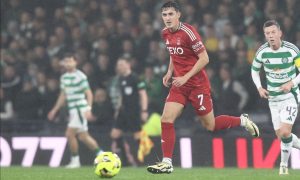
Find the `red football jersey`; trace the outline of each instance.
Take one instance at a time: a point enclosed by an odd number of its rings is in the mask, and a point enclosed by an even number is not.
[[[169,29],[165,28],[162,31],[162,38],[164,39],[166,46],[169,51],[172,61],[174,69],[174,77],[183,76],[193,68],[198,59],[198,54],[204,51],[205,49],[200,36],[197,32],[194,27],[188,24],[179,22],[181,23],[177,31],[173,32],[170,32]],[[195,86],[206,89],[210,89],[210,86],[208,78],[204,69],[202,69],[196,74],[188,80],[184,86],[191,86],[195,87]]]

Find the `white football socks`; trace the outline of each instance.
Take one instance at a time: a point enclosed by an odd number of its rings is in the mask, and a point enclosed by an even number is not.
[[[281,138],[281,164],[286,166],[288,165],[288,161],[291,153],[293,142],[293,136],[291,135],[290,137],[286,138]]]
[[[243,113],[240,117],[240,122],[241,120],[240,125],[240,126],[245,127],[246,125],[246,120],[244,118]]]
[[[71,157],[71,162],[80,162],[79,157],[79,155],[76,155]]]

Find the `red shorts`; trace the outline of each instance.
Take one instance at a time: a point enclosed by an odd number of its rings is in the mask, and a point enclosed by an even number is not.
[[[178,87],[172,86],[166,99],[166,102],[176,102],[184,105],[185,106],[187,102],[191,102],[192,106],[193,106],[196,113],[200,116],[206,115],[207,114],[212,111],[213,106],[210,91],[209,89],[206,89],[194,87]]]

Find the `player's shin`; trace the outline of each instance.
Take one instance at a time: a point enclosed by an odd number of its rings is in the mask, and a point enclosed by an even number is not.
[[[293,136],[291,135],[288,137],[282,137],[281,140],[281,166],[286,166],[287,168],[288,161],[291,153],[293,141]]]
[[[162,145],[163,159],[164,157],[163,161],[169,164],[172,164],[172,157],[174,148],[175,140],[175,133],[174,124],[172,123],[162,123],[162,134],[161,141]]]
[[[241,122],[240,117],[237,117],[225,115],[220,115],[215,118],[215,126],[214,131],[223,130],[221,129],[226,129],[238,126],[240,126]]]

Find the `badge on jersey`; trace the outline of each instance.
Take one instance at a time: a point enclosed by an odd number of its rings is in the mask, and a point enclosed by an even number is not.
[[[176,43],[179,47],[181,44],[180,37],[179,39],[178,37]]]
[[[284,57],[286,58],[282,58],[282,61],[281,59],[282,63],[288,63],[288,58]]]
[[[131,95],[133,91],[133,88],[129,86],[126,86],[124,90],[125,94],[127,95]]]

